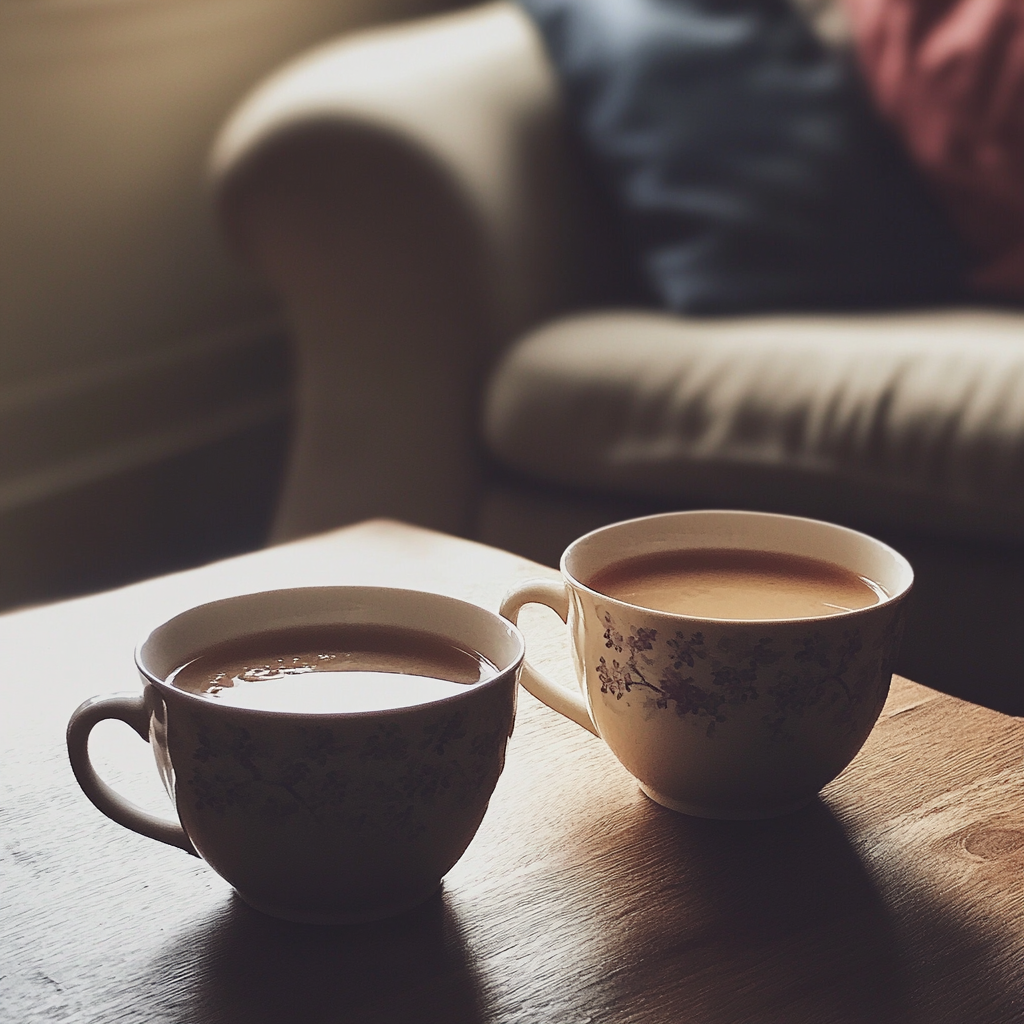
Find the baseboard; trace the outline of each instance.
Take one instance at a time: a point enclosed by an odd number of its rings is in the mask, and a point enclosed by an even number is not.
[[[170,348],[11,387],[0,395],[0,513],[53,498],[76,489],[182,455],[279,419],[287,414],[290,398],[287,350],[282,329],[275,321],[260,321],[188,339]]]
[[[290,412],[290,375],[284,334],[275,323],[263,322],[189,340],[171,350],[91,369],[0,394],[0,584],[0,608],[84,593],[193,565],[262,545],[273,514],[287,453]]]

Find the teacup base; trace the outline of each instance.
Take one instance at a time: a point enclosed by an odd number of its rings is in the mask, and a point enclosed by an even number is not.
[[[816,798],[817,794],[788,804],[771,806],[761,809],[732,811],[713,808],[682,802],[658,793],[641,782],[637,782],[641,792],[656,803],[668,809],[687,815],[706,819],[727,820],[763,820],[783,816],[799,810],[811,804]]]
[[[354,913],[312,913],[296,912],[284,907],[270,905],[236,890],[237,895],[251,908],[269,916],[293,923],[332,926],[338,926],[368,923],[394,917],[410,911],[424,903],[436,894],[441,887],[441,882],[433,884],[429,889],[418,894],[413,898],[382,906],[373,910]]]

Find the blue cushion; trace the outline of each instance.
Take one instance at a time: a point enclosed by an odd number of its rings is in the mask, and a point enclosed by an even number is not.
[[[903,155],[871,109],[854,66],[845,53],[822,43],[801,15],[784,0],[520,0],[540,28],[560,76],[572,120],[618,206],[645,277],[666,306],[684,313],[734,313],[772,309],[856,307],[951,300],[958,294],[964,260],[953,233]]]

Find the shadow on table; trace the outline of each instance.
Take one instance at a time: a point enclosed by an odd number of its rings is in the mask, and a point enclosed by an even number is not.
[[[556,845],[536,847],[536,836],[510,834],[505,842],[529,845],[535,856],[528,870],[472,886],[473,898],[436,897],[418,910],[391,921],[338,930],[283,924],[252,911],[235,897],[201,928],[178,937],[164,949],[159,962],[162,991],[159,1019],[197,1024],[313,1024],[317,1022],[432,1024],[624,1022],[726,1024],[752,1020],[762,1024],[932,1024],[937,1020],[998,1024],[1019,1022],[1024,993],[1019,982],[1024,939],[999,923],[982,895],[968,900],[957,882],[960,861],[929,874],[895,835],[874,837],[869,870],[825,804],[774,821],[734,823],[687,818],[640,799],[557,836]]]
[[[958,904],[956,895],[916,874],[912,860],[890,855],[883,889],[878,888],[830,810],[820,802],[800,813],[765,822],[712,822],[678,815],[651,804],[630,807],[630,823],[593,822],[594,836],[575,835],[575,843],[594,846],[598,834],[607,837],[598,863],[600,904],[577,906],[594,1005],[629,1007],[648,1024],[691,1019],[707,1024],[733,1024],[737,1021],[827,1021],[839,1024],[971,1019],[972,1023],[1018,1021],[1020,994],[1006,990],[1006,979],[1020,972],[992,970],[1017,944]]]
[[[238,1021],[247,1024],[310,1024],[320,1021],[473,1024],[482,1020],[481,999],[455,916],[441,894],[413,912],[393,920],[339,929],[297,925],[276,921],[252,910],[236,896],[206,930],[167,950],[168,959],[177,960],[182,970],[193,975],[188,1004],[181,1007],[182,1018],[193,1024],[209,1024]]]

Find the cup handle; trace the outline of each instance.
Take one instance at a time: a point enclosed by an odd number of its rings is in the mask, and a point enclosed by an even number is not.
[[[67,746],[72,769],[83,792],[101,812],[119,824],[142,835],[184,850],[194,856],[198,854],[180,823],[151,814],[118,794],[99,777],[89,758],[88,742],[91,731],[102,720],[117,719],[131,726],[144,740],[149,741],[149,713],[141,695],[128,692],[90,698],[79,706],[72,715],[67,728]]]
[[[599,735],[582,695],[556,683],[531,666],[528,662],[524,662],[520,680],[525,689],[549,707],[596,735]],[[503,598],[499,613],[516,625],[521,610],[525,605],[533,603],[545,605],[555,611],[563,621],[568,621],[569,597],[567,585],[563,581],[541,580],[529,580],[515,587]]]

